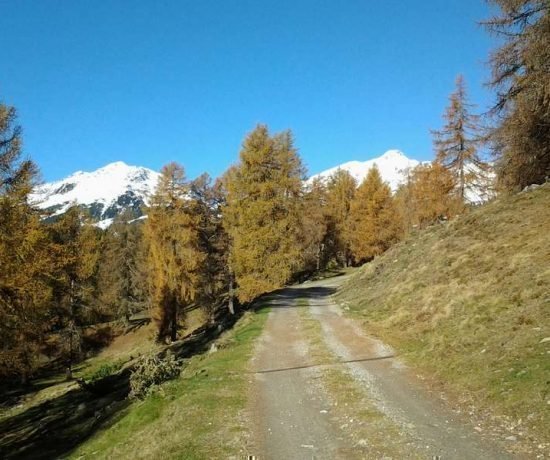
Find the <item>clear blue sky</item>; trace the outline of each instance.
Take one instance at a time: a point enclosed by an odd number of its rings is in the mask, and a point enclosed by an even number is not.
[[[183,164],[191,178],[205,171],[216,177],[236,160],[242,139],[258,122],[267,123],[273,131],[292,128],[301,154],[311,174],[351,159],[365,160],[396,147],[411,157],[424,160],[433,157],[429,129],[438,127],[457,73],[464,73],[472,101],[483,109],[490,103],[491,94],[483,85],[490,73],[485,63],[494,42],[476,22],[490,15],[484,0],[142,0],[0,0],[0,101],[17,107],[24,132],[25,152],[38,162],[45,180],[58,179],[76,170],[91,170],[116,160],[158,169],[172,159]]]

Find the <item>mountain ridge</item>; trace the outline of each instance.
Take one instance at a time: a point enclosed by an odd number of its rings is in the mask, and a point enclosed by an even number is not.
[[[42,184],[36,188],[31,198],[37,206],[49,212],[53,218],[62,214],[74,203],[88,210],[93,220],[102,228],[107,228],[116,216],[129,209],[133,211],[136,218],[143,216],[142,207],[148,204],[149,197],[154,193],[160,173],[145,167],[129,165],[121,161],[115,161],[93,171],[77,171],[63,179]],[[335,166],[310,176],[306,181],[307,185],[317,178],[325,181],[339,169],[348,171],[360,184],[374,165],[378,167],[383,180],[387,182],[394,192],[406,179],[407,172],[420,164],[420,161],[407,157],[401,150],[391,149],[379,156],[364,161],[352,160]]]
[[[142,215],[141,207],[147,205],[149,197],[153,194],[160,174],[148,168],[128,165],[121,161],[116,161],[91,172],[77,171],[64,179],[39,185],[30,198],[39,208],[49,211],[52,217],[58,216],[64,213],[71,205],[76,204],[88,210],[92,219],[97,220],[97,225],[103,228],[108,227],[114,218],[126,210],[131,209],[137,218]]]
[[[407,171],[419,165],[420,161],[408,158],[402,151],[395,149],[390,149],[380,156],[364,161],[352,160],[330,168],[319,173],[312,175],[307,182],[310,183],[316,179],[326,180],[339,169],[349,172],[356,180],[359,185],[367,175],[369,170],[375,165],[378,167],[383,180],[387,182],[391,187],[392,191],[396,191],[399,185],[405,181]]]

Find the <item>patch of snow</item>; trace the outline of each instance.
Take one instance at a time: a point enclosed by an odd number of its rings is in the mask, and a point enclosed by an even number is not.
[[[128,223],[130,223],[130,224],[135,222],[147,219],[148,217],[147,215],[143,215],[135,219],[129,221]]]
[[[94,224],[96,226],[102,229],[103,230],[107,229],[113,222],[115,220],[112,218],[106,218],[108,219],[104,219]]]

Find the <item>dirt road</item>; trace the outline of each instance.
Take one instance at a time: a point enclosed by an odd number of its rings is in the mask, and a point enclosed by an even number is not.
[[[390,348],[368,336],[351,319],[343,317],[338,306],[333,303],[331,296],[343,279],[335,278],[281,290],[266,299],[272,310],[251,365],[255,377],[250,410],[254,431],[254,454],[261,458],[274,459],[397,458],[466,459],[505,459],[514,457],[504,451],[502,445],[482,436],[468,420],[451,410],[439,396],[430,392],[394,355]],[[321,363],[317,352],[320,346],[327,350]],[[308,324],[318,322],[318,333]],[[328,375],[329,368],[340,373]]]

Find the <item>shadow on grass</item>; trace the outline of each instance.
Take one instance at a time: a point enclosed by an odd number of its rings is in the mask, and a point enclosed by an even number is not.
[[[21,400],[30,394],[36,393],[55,384],[62,383],[64,379],[61,369],[56,369],[51,375],[41,376],[34,381],[25,384],[21,384],[17,382],[3,382],[0,386],[0,410],[8,409],[20,403]]]
[[[119,412],[131,403],[127,398],[130,391],[130,377],[132,370],[131,366],[101,380],[91,388],[76,388],[56,398],[46,401],[10,418],[0,421],[0,459],[42,459],[59,458],[68,454],[102,427],[108,426]],[[225,330],[232,326],[241,315],[228,316],[222,311],[214,323],[201,327],[182,340],[174,343],[163,350],[160,355],[166,354],[169,350],[181,359],[206,351],[211,341],[215,339]]]
[[[77,387],[53,399],[48,400],[0,422],[0,459],[40,459],[59,458],[67,455],[96,432],[112,425],[121,411],[131,404],[127,397],[130,391],[130,377],[133,369],[131,365],[118,373],[100,380],[91,388]],[[201,327],[182,340],[174,343],[162,350],[158,355],[163,356],[170,350],[175,356],[181,359],[206,351],[211,343],[240,318],[240,313],[230,316],[221,310],[212,323]],[[275,308],[298,308],[296,300],[303,297],[314,298],[325,297],[334,293],[337,289],[325,287],[288,287],[263,296],[253,305]],[[33,386],[34,390],[51,384],[51,382]]]
[[[36,371],[32,380],[24,384],[14,380],[9,381],[5,380],[0,383],[0,409],[7,409],[21,403],[24,398],[29,395],[65,381],[66,359],[59,357],[48,362]],[[99,335],[103,334],[102,337],[93,339],[87,338],[84,343],[84,349],[81,357],[79,361],[73,364],[73,372],[77,373],[85,367],[87,359],[98,355],[104,347],[111,343],[115,336],[113,334],[111,330],[99,330]],[[129,324],[124,334],[136,331],[151,322],[150,318],[146,317],[140,317],[136,319],[130,319]]]

